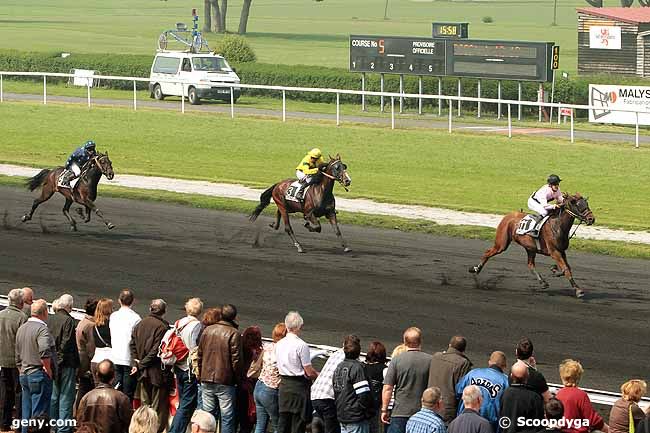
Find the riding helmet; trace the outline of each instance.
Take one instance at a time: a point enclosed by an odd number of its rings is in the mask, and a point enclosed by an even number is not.
[[[561,181],[560,177],[554,174],[550,174],[547,180],[547,181],[549,185],[559,185],[559,184]]]
[[[322,154],[321,150],[318,148],[314,148],[309,151],[309,156],[312,158],[318,159],[321,158]]]
[[[88,140],[84,145],[84,149],[89,150],[95,150],[96,145],[94,141],[92,140]]]

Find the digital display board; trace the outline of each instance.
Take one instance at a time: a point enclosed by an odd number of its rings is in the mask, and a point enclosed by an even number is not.
[[[443,23],[438,22],[434,22],[432,25],[432,34],[433,38],[468,38],[468,23],[451,23],[447,22]]]
[[[446,74],[446,45],[444,40],[427,38],[393,37],[363,36],[350,36],[350,72],[369,72],[401,74],[442,76]]]

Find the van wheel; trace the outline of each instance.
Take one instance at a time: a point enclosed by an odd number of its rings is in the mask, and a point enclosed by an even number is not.
[[[200,100],[198,96],[194,87],[190,87],[188,93],[188,99],[190,103],[190,104],[195,105],[200,104]]]
[[[153,91],[153,95],[156,100],[162,100],[164,99],[164,95],[162,92],[161,86],[158,84],[157,83],[154,87]]]

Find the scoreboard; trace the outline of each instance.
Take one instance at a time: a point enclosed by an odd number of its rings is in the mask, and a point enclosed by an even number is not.
[[[544,82],[552,79],[553,42],[496,41],[448,38],[424,38],[369,36],[354,36],[350,37],[350,62],[349,67],[351,72],[368,72],[411,75],[464,77]]]
[[[393,37],[361,36],[350,36],[350,72],[368,72],[421,75],[446,75],[446,46],[443,40],[427,38]]]

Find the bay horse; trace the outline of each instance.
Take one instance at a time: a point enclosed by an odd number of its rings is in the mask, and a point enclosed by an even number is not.
[[[97,196],[97,186],[102,175],[106,176],[110,181],[114,176],[112,163],[107,154],[99,153],[85,164],[74,189],[58,187],[58,180],[65,167],[59,167],[52,169],[44,169],[25,182],[30,192],[42,187],[41,195],[34,200],[30,212],[21,218],[22,222],[30,221],[37,207],[42,203],[50,199],[55,192],[62,194],[66,200],[63,209],[63,213],[68,220],[73,231],[77,230],[76,222],[69,212],[71,205],[75,202],[84,206],[86,213],[79,209],[79,213],[86,223],[90,221],[93,210],[110,231],[115,226],[106,219],[94,203]]]
[[[553,272],[558,276],[565,275],[575,292],[576,297],[580,298],[584,296],[584,291],[578,287],[573,278],[571,268],[568,264],[566,254],[570,239],[569,233],[575,220],[591,225],[595,222],[595,218],[589,206],[588,201],[579,194],[569,195],[565,193],[563,202],[551,215],[539,232],[539,249],[535,238],[529,234],[519,235],[515,233],[520,221],[526,214],[522,212],[513,212],[507,215],[502,219],[497,228],[494,246],[485,251],[479,264],[470,268],[469,273],[479,274],[486,263],[490,258],[505,251],[513,240],[519,244],[526,250],[528,257],[528,269],[537,278],[543,289],[550,287],[545,279],[538,273],[535,267],[535,258],[538,253],[552,257],[557,265],[552,268]]]
[[[312,184],[306,193],[302,202],[288,201],[285,196],[287,190],[296,179],[287,179],[273,185],[263,192],[260,197],[260,203],[250,215],[250,221],[254,222],[261,213],[270,203],[272,198],[277,206],[275,223],[269,224],[274,230],[278,230],[281,217],[284,223],[285,231],[290,237],[299,253],[304,252],[294,233],[290,223],[289,214],[299,212],[303,213],[306,228],[311,232],[322,232],[319,217],[324,216],[328,219],[343,247],[345,252],[351,251],[343,238],[337,221],[333,191],[335,181],[339,182],[346,190],[351,183],[351,178],[347,172],[347,165],[342,162],[339,153],[333,159],[330,155],[330,161],[321,167],[318,175],[322,179],[316,184]]]

